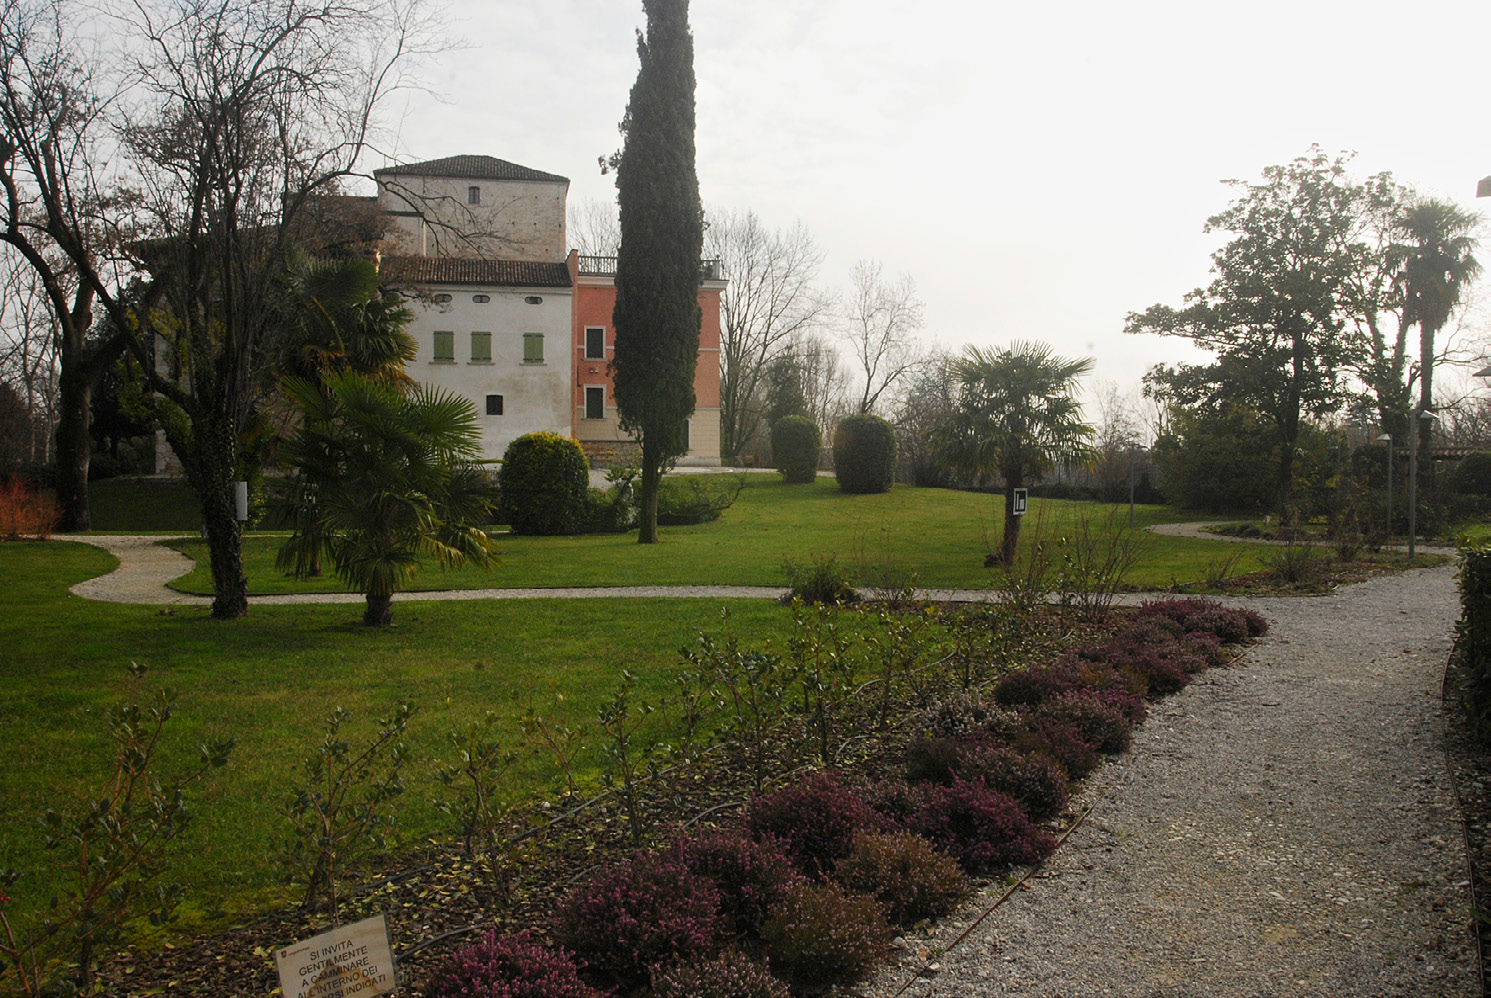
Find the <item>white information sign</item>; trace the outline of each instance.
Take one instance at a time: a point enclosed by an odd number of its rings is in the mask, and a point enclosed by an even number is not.
[[[1028,489],[1024,488],[1018,488],[1013,490],[1013,515],[1022,516],[1026,514],[1028,501]]]
[[[338,928],[285,948],[276,950],[276,960],[283,998],[370,998],[391,993],[396,987],[394,964],[384,915],[377,916]]]

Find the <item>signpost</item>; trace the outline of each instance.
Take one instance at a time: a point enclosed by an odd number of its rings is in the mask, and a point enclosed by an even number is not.
[[[1017,488],[1013,490],[1013,515],[1022,516],[1026,514],[1028,501],[1028,489],[1024,488]]]
[[[384,915],[377,916],[337,928],[275,952],[283,998],[370,998],[391,993],[396,987],[395,969]]]

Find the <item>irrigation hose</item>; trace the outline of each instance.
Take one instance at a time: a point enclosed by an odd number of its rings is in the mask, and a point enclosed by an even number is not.
[[[962,942],[1015,892],[1021,888],[1036,873],[1045,867],[1045,860],[1032,867],[985,910],[942,950],[943,954],[949,953]],[[892,993],[888,998],[901,998],[917,981],[921,980],[932,963],[929,959],[921,965],[912,976],[905,981],[900,988]],[[1094,809],[1096,805],[1089,805],[1077,818],[1057,839],[1057,850],[1053,850],[1052,855],[1056,855],[1060,847],[1075,830],[1082,825],[1086,818]]]

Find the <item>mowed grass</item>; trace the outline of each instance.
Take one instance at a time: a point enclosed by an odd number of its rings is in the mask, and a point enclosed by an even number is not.
[[[6,748],[0,784],[6,819],[0,823],[0,867],[18,867],[26,877],[13,891],[22,908],[42,903],[56,887],[67,855],[44,851],[36,820],[49,808],[68,808],[106,783],[111,758],[106,715],[123,696],[130,660],[147,665],[146,687],[172,686],[181,698],[161,754],[169,773],[192,762],[197,744],[218,735],[237,739],[232,760],[191,793],[197,818],[173,854],[174,876],[193,887],[185,928],[211,927],[236,914],[285,899],[275,852],[289,828],[284,809],[300,776],[300,761],[315,751],[326,715],[338,704],[355,715],[346,733],[356,743],[402,698],[419,708],[409,728],[408,792],[399,804],[401,839],[406,845],[448,837],[448,819],[432,803],[443,792],[432,770],[445,753],[446,698],[457,721],[470,722],[492,709],[505,719],[500,730],[515,738],[514,715],[529,706],[565,725],[585,725],[615,688],[622,667],[638,672],[641,695],[655,699],[669,690],[682,663],[678,651],[702,630],[718,630],[721,607],[729,606],[737,633],[782,643],[791,627],[790,611],[770,601],[634,600],[400,603],[391,629],[361,627],[359,606],[257,607],[238,622],[214,622],[202,611],[89,602],[66,593],[66,586],[112,569],[112,556],[81,544],[0,543],[0,641],[5,649],[0,677],[0,735]],[[558,772],[544,756],[527,755],[515,775],[527,793],[553,787]],[[594,748],[579,760],[582,778],[595,785],[600,757]]]
[[[775,476],[749,475],[737,502],[715,523],[662,528],[660,544],[637,545],[636,534],[563,537],[497,536],[500,563],[491,569],[423,570],[411,588],[424,590],[524,587],[671,585],[786,585],[785,561],[806,565],[816,558],[834,558],[858,584],[873,584],[877,578],[914,573],[919,586],[985,589],[999,580],[982,562],[1003,531],[1000,496],[898,485],[886,494],[862,496],[843,494],[831,478],[808,485],[786,485]],[[1146,525],[1188,519],[1165,506],[1137,506],[1134,514],[1140,552],[1127,581],[1132,589],[1153,589],[1204,582],[1213,564],[1237,555],[1237,547],[1226,542],[1171,538],[1141,533]],[[1103,534],[1128,525],[1127,506],[1034,499],[1025,520],[1021,545],[1068,536],[1083,516]],[[252,594],[346,591],[335,577],[297,582],[274,569],[274,559],[284,535],[249,534],[244,554]],[[186,592],[208,594],[213,590],[203,544],[192,540],[175,545],[198,561],[195,571],[172,584]],[[1262,566],[1251,548],[1237,562],[1234,572],[1251,572]]]

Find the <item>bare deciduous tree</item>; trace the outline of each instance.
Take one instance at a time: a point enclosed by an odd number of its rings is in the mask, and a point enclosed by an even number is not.
[[[58,371],[57,362],[58,329],[47,301],[45,289],[37,273],[14,253],[2,253],[0,257],[0,381],[11,386],[24,407],[26,422],[24,438],[9,439],[7,449],[16,462],[35,465],[48,463],[52,456],[52,435],[56,420]]]
[[[569,204],[567,209],[568,244],[583,256],[615,257],[620,247],[620,230],[615,203],[591,197],[587,197],[578,202]]]
[[[721,299],[721,456],[727,463],[737,458],[748,441],[762,429],[764,414],[760,396],[769,364],[800,333],[812,327],[824,314],[828,299],[812,287],[823,255],[810,233],[799,222],[789,229],[768,229],[753,211],[738,212],[726,210],[709,214],[705,240],[705,257],[722,261],[728,282]]]
[[[912,371],[921,358],[916,348],[916,334],[923,324],[923,304],[917,296],[914,280],[907,274],[893,280],[884,277],[882,263],[872,260],[860,260],[851,269],[851,288],[844,303],[843,338],[848,344],[856,374],[864,379],[856,411],[863,413],[871,412],[882,394]]]

